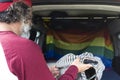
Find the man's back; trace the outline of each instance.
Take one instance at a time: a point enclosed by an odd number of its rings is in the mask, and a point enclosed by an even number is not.
[[[8,65],[9,68],[12,73],[16,75],[19,79],[20,80],[41,80],[39,79],[44,80],[54,80],[54,79],[52,75],[48,69],[48,68],[45,61],[43,57],[42,51],[40,49],[38,45],[37,45],[33,42],[29,40],[22,38],[18,36],[12,32],[8,31],[1,31],[0,34],[1,38],[0,36],[0,41],[2,44],[3,50],[4,48],[5,55]]]

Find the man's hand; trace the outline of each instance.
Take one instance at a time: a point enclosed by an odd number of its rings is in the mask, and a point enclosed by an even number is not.
[[[90,64],[84,64],[80,62],[80,58],[76,58],[78,59],[75,59],[71,65],[75,65],[78,69],[78,72],[82,72],[90,68],[91,67],[93,66]]]
[[[51,72],[56,79],[57,75],[58,77],[60,73],[59,70],[56,66],[53,66],[49,68]]]

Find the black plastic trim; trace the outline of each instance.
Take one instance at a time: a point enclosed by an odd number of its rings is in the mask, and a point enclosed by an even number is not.
[[[109,2],[104,2],[106,1],[102,2],[89,2],[85,1],[87,2],[80,1],[82,2],[78,1],[80,2],[33,2],[33,5],[47,5],[60,4],[92,4],[105,5],[115,5],[120,6],[120,2],[111,2],[113,1]]]

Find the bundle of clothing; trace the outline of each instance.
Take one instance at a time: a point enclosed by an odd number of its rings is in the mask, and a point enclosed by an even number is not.
[[[73,61],[78,57],[80,57],[80,62],[82,63],[89,64],[93,65],[91,66],[93,67],[83,72],[79,73],[78,74],[77,79],[75,80],[101,80],[103,72],[105,69],[105,67],[102,61],[99,57],[95,56],[91,53],[90,52],[86,52],[84,53],[83,53],[79,55],[75,55],[72,53],[67,54],[59,59],[56,63],[55,65],[60,69],[60,75],[64,74],[64,73],[68,68]]]

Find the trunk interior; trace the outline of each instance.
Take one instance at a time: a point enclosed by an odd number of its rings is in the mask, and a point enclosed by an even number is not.
[[[120,60],[119,58],[120,54],[119,50],[120,46],[119,47],[120,41],[120,27],[119,29],[120,22],[118,14],[113,12],[106,12],[104,13],[100,11],[94,11],[84,10],[80,11],[60,10],[47,11],[42,10],[44,11],[34,11],[33,14],[33,23],[34,25],[32,29],[31,30],[31,34],[30,39],[34,41],[39,45],[40,45],[43,51],[45,58],[48,63],[48,64],[58,60],[59,59],[66,54],[71,53],[78,55],[84,52],[90,52],[97,56],[101,58],[106,68],[103,74],[103,76],[102,80],[111,80],[115,79],[116,80],[120,80],[120,76],[117,74],[120,74],[118,69],[120,64],[118,61]]]

